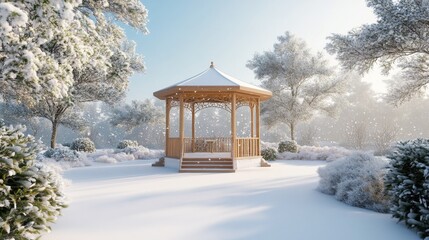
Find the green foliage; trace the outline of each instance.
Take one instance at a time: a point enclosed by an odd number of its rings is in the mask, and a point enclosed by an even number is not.
[[[409,227],[417,230],[419,235],[423,239],[429,238],[429,139],[417,139],[398,143],[393,152],[388,155],[391,160],[389,170],[386,176],[386,188],[392,199],[392,210],[393,217],[402,221]]]
[[[66,207],[62,191],[62,179],[58,174],[47,167],[39,163],[35,163],[36,154],[41,149],[32,136],[25,136],[22,132],[26,130],[22,126],[17,128],[0,126],[0,235],[0,239],[34,239],[43,232],[50,230],[49,223],[55,221],[62,208]]]
[[[278,150],[279,153],[287,152],[291,152],[294,153],[298,152],[298,146],[296,142],[292,140],[287,140],[279,143]]]
[[[137,141],[128,140],[124,140],[120,142],[119,143],[117,147],[119,149],[124,149],[128,147],[138,147],[139,145]]]
[[[276,153],[275,149],[271,148],[266,148],[261,151],[261,154],[264,159],[268,161],[272,161],[276,159]]]
[[[89,138],[78,138],[74,140],[70,147],[71,151],[72,150],[87,152],[93,152],[96,150],[95,145]]]

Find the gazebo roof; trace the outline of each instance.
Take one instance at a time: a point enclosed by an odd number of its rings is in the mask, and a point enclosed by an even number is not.
[[[231,92],[242,93],[259,97],[263,100],[269,99],[272,95],[271,91],[265,89],[242,81],[228,75],[215,68],[212,61],[212,63],[208,69],[194,76],[176,84],[153,93],[156,97],[163,100],[170,96],[175,95],[179,93],[222,93]]]

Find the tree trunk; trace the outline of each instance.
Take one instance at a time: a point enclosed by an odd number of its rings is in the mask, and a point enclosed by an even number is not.
[[[51,142],[51,148],[55,148],[56,142],[57,131],[58,123],[55,121],[53,121],[52,124]]]
[[[290,123],[289,128],[290,126],[290,136],[292,141],[296,140],[295,139],[295,123]]]

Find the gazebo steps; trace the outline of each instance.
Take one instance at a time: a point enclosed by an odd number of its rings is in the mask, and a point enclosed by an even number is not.
[[[233,162],[231,158],[183,158],[182,161],[181,167],[179,172],[189,172],[187,173],[196,172],[235,172],[233,165]]]

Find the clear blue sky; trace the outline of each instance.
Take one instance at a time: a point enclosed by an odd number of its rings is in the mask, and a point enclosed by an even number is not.
[[[137,42],[137,51],[145,56],[146,68],[145,74],[137,74],[132,77],[130,82],[127,100],[140,100],[152,97],[153,92],[195,75],[209,67],[210,61],[214,61],[216,66],[221,70],[241,80],[258,84],[252,71],[245,67],[247,61],[257,52],[271,50],[278,36],[288,31],[305,40],[311,49],[315,51],[322,51],[326,43],[326,37],[333,33],[345,33],[355,27],[375,21],[374,15],[363,0],[219,0],[141,0],[149,11],[149,27],[150,34],[144,35],[131,28],[125,28],[128,38]]]

